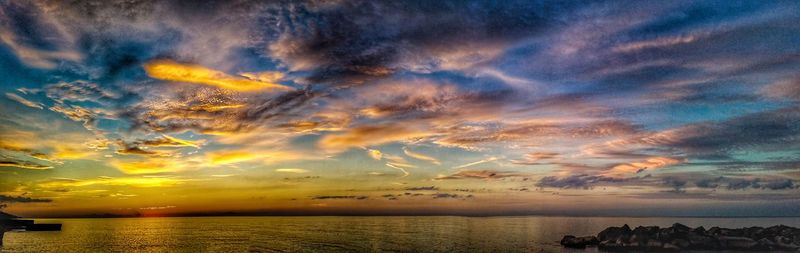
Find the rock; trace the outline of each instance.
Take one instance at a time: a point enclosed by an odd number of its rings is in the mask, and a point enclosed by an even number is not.
[[[673,240],[669,243],[680,248],[689,248],[690,244],[691,243],[687,240],[683,239],[677,239]]]
[[[606,241],[601,241],[598,245],[598,249],[608,251],[615,251],[624,249],[623,245],[618,243],[614,240],[604,240]]]
[[[797,251],[800,247],[796,244],[792,242],[792,239],[782,236],[776,236],[773,241],[775,244],[777,249],[792,251]]]
[[[756,241],[750,238],[744,237],[723,236],[718,238],[722,247],[725,249],[729,249],[750,250],[754,249],[758,244]]]
[[[577,237],[569,235],[563,237],[560,243],[562,246],[570,248],[586,248],[587,246],[591,246],[598,245],[599,241],[595,236],[591,236]]]
[[[688,248],[691,249],[714,249],[718,248],[718,241],[714,237],[703,235],[693,234],[688,237],[689,243],[690,244]]]
[[[773,242],[766,238],[761,238],[761,239],[757,241],[757,246],[759,249],[766,250],[774,250],[778,248],[777,244]]]
[[[649,248],[661,248],[664,244],[661,242],[657,240],[653,239],[649,239],[643,246]]]
[[[670,227],[677,231],[683,232],[687,232],[691,230],[691,228],[682,224],[678,223],[674,223],[672,227]]]
[[[663,250],[672,251],[679,251],[683,248],[681,248],[675,245],[669,243],[665,243],[662,248]]]
[[[597,236],[598,240],[602,241],[609,240],[616,240],[620,238],[621,237],[626,237],[625,240],[626,242],[632,231],[631,231],[630,227],[626,224],[621,227],[611,227],[607,228],[599,233],[598,234]]]
[[[696,228],[692,231],[695,233],[700,235],[704,235],[706,232],[705,228],[702,226],[700,226]]]

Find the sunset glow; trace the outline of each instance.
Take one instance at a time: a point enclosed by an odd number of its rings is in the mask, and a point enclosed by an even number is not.
[[[607,215],[800,215],[800,1],[639,1],[629,2],[452,1],[318,1],[283,3],[256,1],[222,2],[194,7],[174,1],[127,1],[123,4],[99,5],[84,1],[4,1],[0,3],[0,199],[6,211],[29,216],[52,217],[105,215],[142,216],[227,213],[260,214],[439,214],[490,215],[542,214]]]

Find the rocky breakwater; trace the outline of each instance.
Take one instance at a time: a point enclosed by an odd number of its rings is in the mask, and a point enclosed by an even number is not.
[[[693,228],[677,223],[670,227],[662,228],[655,226],[641,226],[631,229],[627,224],[621,227],[609,227],[602,231],[596,236],[587,236],[579,237],[568,235],[563,237],[560,243],[565,247],[574,248],[596,247],[601,250],[608,251],[671,251],[694,250],[724,250],[747,251],[771,251],[800,252],[800,229],[782,225],[767,227],[754,227],[733,229],[714,227],[707,229],[701,227]]]

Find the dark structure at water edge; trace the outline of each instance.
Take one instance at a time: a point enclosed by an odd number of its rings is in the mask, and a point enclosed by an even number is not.
[[[62,224],[37,224],[32,220],[20,219],[20,217],[6,213],[0,211],[0,245],[2,245],[2,241],[4,236],[4,233],[8,231],[60,231]]]
[[[608,251],[672,251],[695,250],[725,250],[748,251],[786,251],[795,252],[800,251],[800,229],[782,225],[767,227],[754,227],[734,229],[714,227],[707,230],[702,227],[692,228],[675,222],[671,227],[661,228],[657,226],[641,226],[631,229],[627,224],[621,227],[609,227],[602,231],[596,236],[589,236],[577,237],[570,235],[564,236],[560,242],[564,247],[575,248],[597,247],[601,250]]]

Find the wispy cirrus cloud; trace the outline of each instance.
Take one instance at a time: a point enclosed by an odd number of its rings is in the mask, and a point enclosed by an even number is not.
[[[484,170],[461,170],[449,175],[441,175],[434,178],[437,180],[460,179],[499,179],[511,177],[526,177],[527,175],[523,173],[508,171]]]
[[[441,163],[437,158],[420,153],[409,150],[408,147],[403,147],[402,151],[403,149],[404,154],[416,159],[430,162],[437,165],[441,165]]]
[[[19,103],[29,107],[39,109],[43,109],[43,108],[42,104],[33,102],[28,100],[13,93],[5,93],[6,97],[12,100],[19,102]]]

